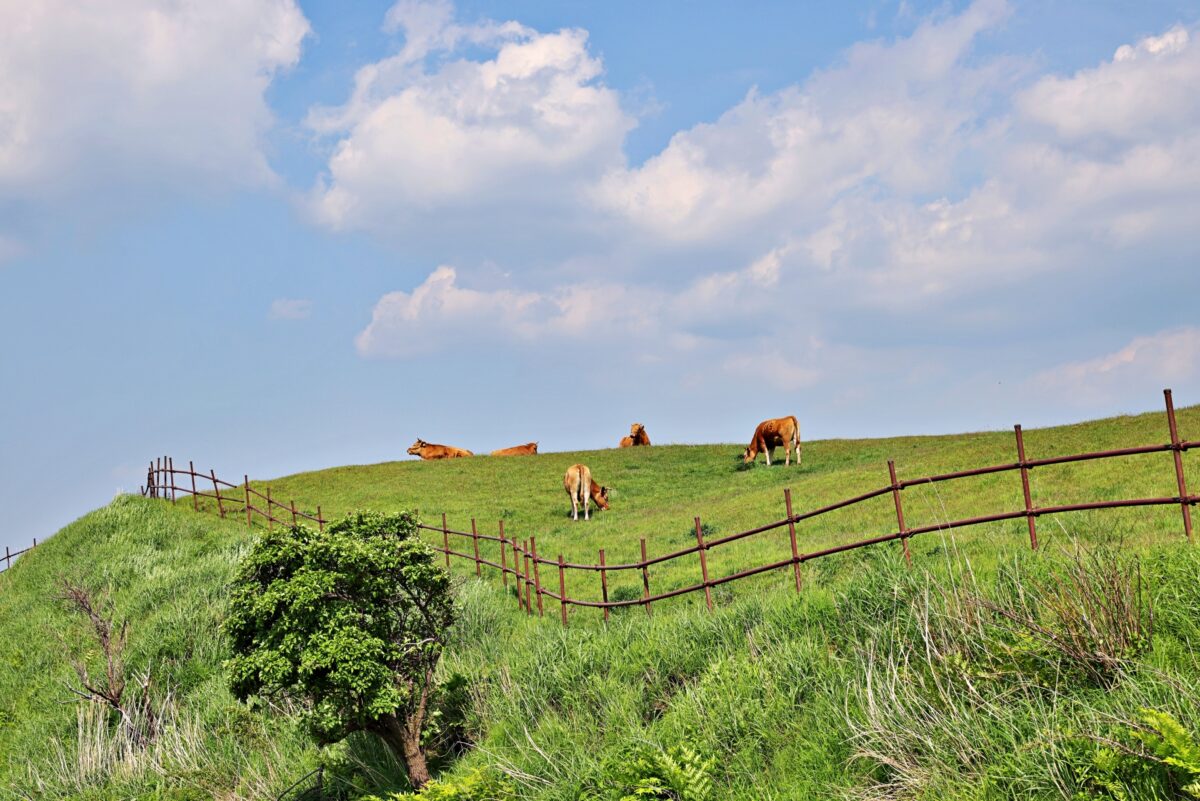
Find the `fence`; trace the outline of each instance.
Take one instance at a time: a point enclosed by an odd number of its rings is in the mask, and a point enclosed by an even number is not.
[[[143,496],[166,499],[176,504],[180,496],[191,497],[194,510],[199,511],[200,498],[214,499],[219,514],[224,519],[230,511],[245,515],[247,525],[252,525],[254,514],[264,519],[270,530],[276,523],[293,526],[304,520],[316,523],[321,531],[328,520],[323,518],[320,504],[313,514],[298,509],[294,500],[284,503],[272,497],[271,487],[267,486],[264,493],[252,487],[246,474],[241,484],[234,484],[218,478],[212,469],[207,473],[197,472],[190,460],[187,469],[175,468],[171,457],[164,456],[149,463],[146,484],[139,488]],[[199,488],[207,482],[212,484],[212,493]],[[176,482],[176,477],[188,479],[186,484]],[[282,517],[274,516],[279,509]],[[222,486],[228,490],[222,495]],[[259,506],[253,505],[257,498]]]
[[[12,566],[13,561],[19,556],[32,550],[38,546],[38,540],[34,538],[31,546],[21,550],[15,551],[11,551],[7,545],[5,548],[5,553],[3,559],[3,567],[0,567],[0,573]]]
[[[1182,441],[1179,436],[1171,390],[1164,390],[1169,443],[1032,459],[1027,458],[1021,425],[1014,426],[1016,462],[903,480],[897,477],[894,461],[888,460],[889,485],[805,512],[793,513],[790,489],[784,491],[785,519],[706,541],[699,516],[694,518],[696,545],[662,555],[648,558],[645,538],[640,540],[641,561],[607,565],[604,549],[600,549],[598,564],[568,563],[560,553],[555,560],[539,555],[535,537],[524,540],[507,537],[501,520],[498,536],[480,534],[473,518],[470,532],[449,529],[445,514],[440,527],[421,524],[419,528],[442,535],[442,545],[434,549],[444,554],[448,569],[452,557],[473,562],[478,576],[484,566],[500,571],[505,587],[511,575],[515,583],[518,606],[531,615],[535,604],[539,615],[544,614],[544,598],[559,603],[562,625],[567,626],[569,606],[600,608],[606,621],[614,608],[641,606],[651,616],[653,603],[702,590],[709,611],[713,608],[712,589],[717,586],[771,571],[791,568],[796,591],[802,588],[801,565],[805,562],[882,543],[899,541],[906,561],[912,563],[908,539],[926,533],[1023,518],[1027,520],[1030,548],[1038,549],[1037,520],[1041,516],[1070,512],[1127,507],[1180,505],[1183,529],[1189,543],[1192,539],[1191,507],[1200,502],[1200,496],[1188,495],[1182,453],[1200,446],[1200,441]],[[1177,495],[1169,497],[1138,498],[1042,506],[1034,506],[1028,471],[1045,466],[1164,452],[1172,452]],[[915,527],[906,527],[902,492],[908,487],[1019,470],[1025,508]],[[800,552],[796,535],[796,523],[890,494],[894,503],[897,531],[807,553]],[[707,551],[729,543],[782,528],[787,526],[792,556],[714,579],[709,578]],[[650,566],[696,555],[701,582],[657,594],[650,592]],[[641,598],[609,601],[608,573],[628,570],[641,571],[643,593]],[[565,573],[569,570],[599,573],[600,602],[567,597]],[[480,557],[479,541],[499,543],[500,563]],[[557,571],[558,593],[543,585],[540,566]],[[450,536],[472,540],[472,554],[451,549]]]

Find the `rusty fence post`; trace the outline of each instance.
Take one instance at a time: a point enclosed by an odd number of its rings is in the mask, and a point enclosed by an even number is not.
[[[801,568],[799,556],[793,511],[791,493],[790,489],[785,488],[784,492],[786,513],[787,514],[790,543],[791,548],[795,587],[797,592],[801,592],[802,584]]]
[[[5,554],[6,568],[11,566],[11,558],[9,546],[5,546]]]
[[[568,627],[567,599],[565,585],[565,565],[563,555],[558,554],[560,598],[560,606],[562,623],[564,627]]]
[[[532,601],[531,597],[532,591],[531,568],[529,546],[528,541],[523,541],[523,548],[524,578],[523,580],[524,590],[524,606],[527,614],[532,615]]]
[[[543,604],[542,591],[540,582],[539,561],[535,537],[530,537],[530,546],[532,551],[534,586],[539,617],[543,615]]]
[[[295,502],[293,498],[290,502],[290,508],[292,519],[292,523],[293,529],[297,524],[297,512]]]
[[[889,460],[888,464],[891,486],[904,555],[907,565],[911,568],[912,562],[908,544],[907,530],[904,519],[900,492],[902,488],[898,481],[893,460]]]
[[[605,623],[609,622],[610,611],[608,605],[608,590],[605,565],[606,566],[605,551],[602,547],[599,551],[599,568],[601,583],[603,607],[603,615]]]
[[[173,465],[173,458],[169,458],[168,461],[169,465],[168,472],[170,483],[171,500],[172,504],[176,504],[176,495],[175,472]]]
[[[214,493],[216,497],[220,518],[225,519],[225,512],[218,482],[218,481],[215,475],[215,470],[210,469],[210,476],[214,489]]]
[[[322,513],[321,505],[316,506],[317,516],[317,520],[320,533],[323,532],[323,526],[325,522]]]
[[[198,506],[198,498],[195,478],[196,474],[194,468],[194,464],[192,460],[189,460],[189,474],[191,482],[191,492],[192,494],[194,511],[199,511]]]
[[[500,551],[503,587],[507,590],[508,582],[508,571],[506,554],[504,522],[502,518],[499,522]]]
[[[271,492],[271,488],[268,484],[266,488],[266,513],[268,524],[268,530],[273,532],[273,521],[274,523]]]
[[[648,562],[646,542],[645,538],[641,538],[640,542],[641,556],[641,567],[644,589],[644,605],[648,617],[652,616],[650,597],[650,590],[647,560]]]
[[[250,491],[248,479],[248,475],[244,473],[245,510],[247,526],[252,527],[252,512]]]
[[[445,561],[447,570],[449,570],[451,561],[450,554],[449,538],[447,523],[446,514],[442,512],[442,521],[443,543],[445,554]]]
[[[156,457],[153,464],[154,479],[152,483],[154,484],[154,493],[152,497],[157,498],[159,497],[159,489],[161,486],[161,478],[162,480],[161,468],[159,462],[159,457]]]
[[[515,536],[511,542],[511,552],[513,565],[512,569],[514,581],[513,587],[515,591],[519,609],[524,609],[524,600],[522,595],[521,578],[521,543]]]
[[[1165,389],[1164,394],[1178,490],[1185,533],[1188,541],[1192,542],[1192,524],[1184,468],[1182,460],[1182,450],[1179,437],[1171,389]]]
[[[481,566],[479,552],[479,546],[478,535],[476,525],[476,520],[472,517],[471,522],[472,537],[474,552],[474,557],[476,572],[477,576],[481,576]]]
[[[1035,516],[1033,508],[1029,477],[1029,471],[1023,439],[1023,433],[1021,425],[1017,424],[1014,428],[1019,461],[1026,515],[1031,548],[1036,551],[1038,547]]]
[[[712,597],[709,582],[706,553],[706,547],[703,538],[700,517],[696,516],[694,519],[695,525],[695,533],[698,547],[698,551],[702,574],[702,578],[705,594],[707,608],[712,612],[713,606]]]

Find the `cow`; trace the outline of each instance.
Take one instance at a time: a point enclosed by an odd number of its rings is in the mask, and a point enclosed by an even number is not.
[[[793,416],[766,420],[756,427],[753,438],[743,453],[743,463],[748,464],[755,460],[760,451],[766,454],[766,463],[770,467],[772,451],[781,444],[785,449],[786,465],[790,465],[791,452],[794,447],[798,467],[801,463],[800,429],[797,419]]]
[[[610,488],[597,484],[592,478],[590,469],[586,465],[576,464],[568,468],[564,476],[563,483],[564,488],[571,500],[572,506],[572,519],[578,521],[578,505],[582,504],[584,511],[584,519],[589,521],[589,498],[595,502],[599,509],[608,510],[609,506],[608,500]]]
[[[456,458],[470,457],[474,455],[471,451],[451,446],[428,443],[418,438],[414,444],[407,450],[407,454],[418,456],[424,460],[434,460]]]
[[[635,423],[631,425],[631,434],[621,439],[619,443],[619,447],[647,446],[651,445],[650,439],[646,433],[644,425],[640,423]]]
[[[526,444],[495,450],[491,452],[490,456],[512,456],[535,455],[538,453],[538,443],[531,442]]]

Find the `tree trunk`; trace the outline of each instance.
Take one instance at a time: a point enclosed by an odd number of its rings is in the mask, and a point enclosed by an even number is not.
[[[412,720],[403,722],[394,716],[389,715],[380,720],[380,728],[376,731],[396,757],[403,761],[406,767],[410,783],[416,791],[421,789],[431,778],[427,765],[424,750],[420,741],[421,720]]]

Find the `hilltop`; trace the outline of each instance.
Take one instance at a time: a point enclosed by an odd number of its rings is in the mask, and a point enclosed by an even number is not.
[[[1115,797],[1106,787],[1135,787],[1143,797],[1180,798],[1162,774],[1130,768],[1085,734],[1120,740],[1143,707],[1167,711],[1196,733],[1200,666],[1192,645],[1200,636],[1199,549],[1184,544],[1177,507],[1070,514],[1042,523],[1042,549],[1030,553],[1023,520],[925,536],[913,542],[914,569],[907,570],[897,548],[883,546],[812,563],[801,595],[778,573],[727,586],[710,614],[697,596],[616,615],[606,627],[596,614],[573,613],[571,628],[520,613],[492,578],[474,579],[468,564],[456,562],[463,615],[443,668],[470,687],[453,725],[472,745],[458,761],[441,765],[451,779],[484,766],[509,773],[518,799],[608,799],[631,750],[683,742],[713,763],[714,799],[798,799],[844,795],[941,799]],[[237,705],[225,687],[220,622],[227,584],[251,537],[243,522],[147,499],[123,497],[69,525],[0,578],[0,798],[271,799],[308,770],[326,763],[334,788],[347,794],[403,788],[403,775],[369,741],[354,739],[319,755],[289,718]],[[889,457],[907,477],[1015,460],[1011,431],[948,436],[806,442],[803,467],[739,468],[740,445],[701,445],[343,467],[271,480],[272,491],[335,515],[356,508],[419,508],[426,519],[468,529],[471,515],[490,534],[502,518],[510,536],[537,536],[542,552],[590,562],[603,546],[612,562],[636,558],[640,537],[654,554],[687,546],[696,514],[717,533],[729,533],[780,518],[783,487],[791,487],[799,511],[885,485]],[[88,650],[83,626],[55,597],[63,579],[108,591],[117,617],[130,620],[129,666],[150,670],[171,694],[172,732],[151,755],[130,756],[106,737],[104,723],[68,702],[73,672],[66,654]],[[1079,570],[1099,581],[1139,575],[1145,598],[1154,604],[1153,637],[1143,627],[1120,652],[1120,668],[1102,680],[1017,625],[981,614],[987,603],[1008,610],[1031,608],[1052,626]],[[1157,455],[1034,470],[1034,494],[1043,503],[1175,493],[1169,456]],[[1021,487],[1012,473],[906,492],[911,525],[1021,506]],[[1030,457],[1166,441],[1161,413],[1026,432]],[[799,532],[807,549],[892,530],[895,512],[887,499],[813,521]],[[589,463],[598,480],[615,487],[613,510],[584,523],[571,522],[561,472],[575,460]],[[713,553],[709,568],[719,576],[787,553],[786,537],[752,538]],[[656,591],[696,580],[696,565],[679,563],[653,573]],[[1184,433],[1200,433],[1200,407],[1178,413]],[[1123,618],[1126,634],[1146,622],[1132,612]],[[585,575],[572,595],[596,596]],[[1188,464],[1190,486],[1200,486],[1196,464]],[[1081,544],[1095,557],[1071,557]]]

